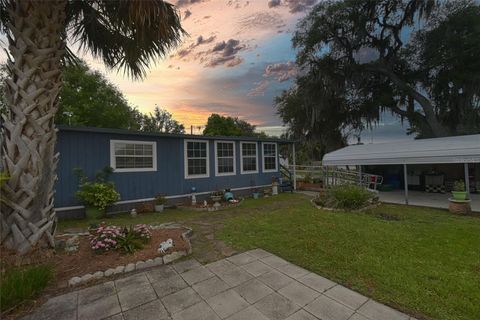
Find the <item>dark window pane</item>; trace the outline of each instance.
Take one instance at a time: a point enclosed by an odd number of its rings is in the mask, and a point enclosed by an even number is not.
[[[256,171],[256,159],[251,157],[247,157],[249,158],[243,158],[243,171]]]
[[[135,160],[135,168],[151,168],[153,167],[152,158],[150,157],[136,157]]]
[[[124,157],[116,157],[116,168],[125,168],[126,164],[126,158]]]
[[[135,155],[143,155],[144,153],[143,145],[135,145],[134,151]]]
[[[153,150],[152,145],[144,145],[144,155],[152,155]]]
[[[276,169],[276,158],[274,157],[265,157],[264,159],[265,165],[265,169],[268,170],[272,170]]]
[[[116,143],[115,146],[115,155],[125,155],[126,153],[126,148],[125,144],[121,143]]]
[[[255,156],[256,154],[256,144],[254,143],[248,143],[246,144],[242,144],[242,155],[245,156]]]
[[[276,156],[276,145],[274,144],[264,144],[264,156]]]
[[[222,159],[218,159],[218,172],[221,173],[230,173],[234,172],[233,158],[220,158]]]
[[[206,160],[207,159],[188,159],[188,175],[194,175],[205,174],[207,173]]]

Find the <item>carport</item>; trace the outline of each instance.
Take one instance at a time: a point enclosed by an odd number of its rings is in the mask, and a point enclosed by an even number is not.
[[[407,141],[372,144],[361,144],[348,146],[325,155],[322,162],[323,166],[358,166],[360,177],[362,172],[362,166],[371,165],[402,165],[403,167],[405,204],[409,204],[409,192],[407,176],[408,165],[431,164],[463,164],[464,170],[464,179],[467,193],[470,193],[471,188],[470,183],[472,180],[469,170],[469,164],[480,164],[480,134],[474,135],[458,136]]]

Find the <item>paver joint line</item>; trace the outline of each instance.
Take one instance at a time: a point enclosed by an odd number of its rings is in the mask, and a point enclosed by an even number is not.
[[[323,277],[304,269],[262,249],[255,249],[204,265],[193,259],[187,260],[168,266],[164,265],[108,282],[89,287],[52,298],[25,319],[35,319],[52,320],[62,316],[78,320],[83,319],[93,320],[97,319],[120,320],[138,319],[185,320],[324,320],[407,320],[412,318],[401,312],[379,303]]]

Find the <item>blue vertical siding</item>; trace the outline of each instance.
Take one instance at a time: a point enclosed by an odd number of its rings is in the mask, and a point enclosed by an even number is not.
[[[117,190],[121,196],[121,200],[131,200],[151,198],[160,193],[170,196],[190,193],[192,187],[196,188],[198,193],[229,188],[239,188],[270,184],[272,176],[278,176],[278,172],[263,173],[262,145],[260,141],[255,141],[258,145],[258,173],[250,174],[241,174],[241,160],[240,141],[235,141],[236,155],[236,174],[231,176],[215,176],[215,145],[214,140],[209,140],[209,164],[210,178],[201,178],[185,179],[184,162],[184,138],[146,135],[134,135],[111,133],[80,131],[60,130],[58,135],[57,150],[60,154],[60,159],[57,171],[58,177],[56,185],[55,207],[65,207],[79,205],[80,203],[75,197],[75,193],[78,189],[78,180],[72,169],[79,167],[91,178],[100,170],[106,166],[110,166],[110,140],[156,141],[157,163],[157,171],[137,172],[114,172],[110,178],[115,184]],[[197,137],[201,140],[204,137]]]

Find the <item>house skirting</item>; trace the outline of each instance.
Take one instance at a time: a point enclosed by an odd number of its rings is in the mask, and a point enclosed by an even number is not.
[[[135,208],[137,208],[139,204],[144,203],[154,202],[155,198],[146,198],[142,199],[136,199],[120,201],[117,202],[107,209],[107,214],[114,214],[128,212]],[[78,206],[63,207],[55,208],[57,216],[59,220],[80,219],[85,218],[85,208],[82,204]],[[169,204],[181,204],[190,201],[192,193],[188,194],[185,194],[166,196]],[[268,185],[262,185],[251,187],[231,188],[236,197],[249,195],[251,193],[251,189],[271,187],[269,183]],[[208,199],[213,190],[211,191],[201,192],[195,193],[197,202],[201,202]]]

